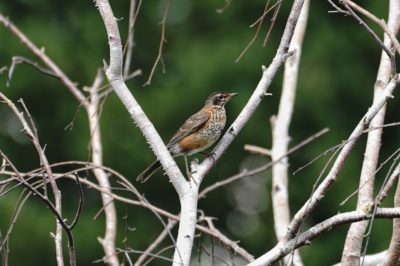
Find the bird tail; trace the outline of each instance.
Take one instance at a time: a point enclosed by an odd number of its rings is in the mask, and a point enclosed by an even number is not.
[[[161,164],[158,160],[154,162],[148,167],[138,176],[136,180],[139,182],[143,183],[147,181],[161,166]]]

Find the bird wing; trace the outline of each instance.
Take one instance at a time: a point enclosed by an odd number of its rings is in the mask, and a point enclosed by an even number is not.
[[[204,111],[205,110],[200,110],[200,111],[188,118],[185,122],[175,134],[171,139],[167,145],[167,147],[170,147],[181,141],[183,139],[203,126],[209,119],[210,118],[208,112]]]

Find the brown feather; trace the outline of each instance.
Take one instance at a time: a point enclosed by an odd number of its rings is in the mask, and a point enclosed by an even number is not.
[[[171,139],[167,145],[167,147],[171,147],[179,142],[183,139],[203,126],[208,121],[210,117],[208,112],[207,112],[202,109],[200,111],[188,118],[178,131],[175,134]]]

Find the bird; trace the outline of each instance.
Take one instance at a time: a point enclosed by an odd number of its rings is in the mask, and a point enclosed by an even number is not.
[[[220,136],[226,124],[226,112],[224,106],[230,99],[239,93],[214,92],[207,98],[203,107],[199,111],[188,118],[170,140],[166,146],[173,157],[185,156],[186,170],[188,172],[186,157],[197,153],[202,152],[214,144]],[[137,177],[137,181],[144,183],[161,167],[161,161],[157,160],[149,166]]]

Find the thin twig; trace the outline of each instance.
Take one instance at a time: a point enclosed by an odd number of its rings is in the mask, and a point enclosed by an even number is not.
[[[123,75],[125,79],[129,74],[131,63],[134,44],[134,27],[135,25],[137,12],[136,11],[136,0],[130,0],[129,17],[128,35],[126,43],[124,49],[125,56],[124,71],[124,75]],[[140,2],[138,7],[139,8],[140,6]]]
[[[79,196],[78,207],[75,216],[73,220],[69,226],[70,230],[74,230],[73,229],[76,225],[81,213],[83,204],[83,191],[82,186],[80,180],[80,179],[78,176],[78,174],[76,174],[76,179],[75,177],[77,187],[78,187]]]
[[[150,209],[153,213],[155,212],[169,219],[179,221],[180,217],[155,206],[148,202],[143,201],[139,192],[135,190],[132,184],[129,185],[129,191],[133,192],[138,198],[138,200],[133,200],[130,198],[123,197],[111,192],[107,189],[100,186],[84,178],[80,178],[80,182],[85,185],[100,192],[108,195],[113,199],[123,203]],[[114,170],[110,168],[100,165],[97,166],[90,162],[78,161],[71,161],[67,162],[53,163],[50,167],[54,167],[70,165],[83,165],[84,167],[75,169],[65,173],[54,174],[56,179],[63,178],[67,178],[75,180],[76,176],[73,173],[85,172],[94,168],[100,168],[119,179],[126,184],[130,182],[126,178]],[[245,250],[239,246],[237,241],[231,240],[215,228],[210,229],[201,225],[197,225],[196,229],[217,239],[225,245],[244,258],[248,261],[254,260],[252,255],[251,255]],[[37,172],[42,170],[40,168],[26,173],[19,173],[25,178],[34,175],[38,178]],[[3,172],[3,174],[14,176],[15,172]],[[39,182],[34,185],[37,190],[41,185],[41,184]],[[12,181],[18,181],[13,179]]]
[[[265,17],[268,13],[267,11],[270,9],[268,9],[270,1],[271,0],[267,0],[266,4],[265,5],[263,13],[259,19],[257,21],[258,25],[256,31],[256,32],[251,40],[243,50],[240,54],[235,61],[235,63],[239,62],[240,60],[243,56],[256,40],[258,36],[264,21]]]
[[[286,237],[287,240],[291,239],[296,236],[297,233],[304,220],[318,204],[336,179],[343,167],[345,162],[363,131],[379,111],[389,98],[393,97],[392,94],[399,82],[397,74],[388,84],[385,88],[381,97],[373,104],[370,107],[348,138],[349,141],[345,144],[339,153],[331,169],[319,186],[315,190],[315,191],[307,201],[295,215],[288,229]]]
[[[71,266],[76,266],[76,262],[74,246],[72,232],[61,215],[58,211],[56,206],[54,206],[52,202],[46,197],[39,192],[39,191],[24,180],[22,175],[21,175],[17,169],[4,153],[0,150],[0,155],[5,159],[6,159],[11,168],[16,175],[17,175],[23,186],[36,196],[40,198],[49,208],[55,216],[57,220],[57,223],[61,225],[62,229],[64,229],[68,237],[68,243],[70,251],[70,262]],[[58,265],[61,263],[63,266],[63,261],[60,261],[61,257],[58,257],[57,260]]]
[[[232,0],[225,0],[225,4],[220,8],[216,9],[215,12],[220,14],[224,12],[230,5],[232,2]]]
[[[282,0],[278,0],[276,4],[277,4],[276,9],[275,7],[273,15],[271,19],[271,23],[269,27],[268,31],[264,39],[263,43],[263,47],[266,47],[268,41],[271,33],[276,21],[277,15],[278,17],[279,12],[282,2]]]
[[[254,154],[257,154],[263,156],[271,156],[271,151],[268,149],[258,146],[249,144],[245,144],[244,146],[244,150]]]
[[[28,49],[44,63],[62,82],[67,88],[75,97],[79,102],[85,106],[88,105],[84,95],[82,93],[78,88],[75,83],[71,81],[68,77],[58,66],[58,65],[45,54],[45,50],[43,48],[39,48],[22,32],[6,17],[0,12],[0,22],[25,45]]]
[[[394,152],[385,160],[384,160],[374,172],[373,171],[369,177],[370,178],[374,178],[377,173],[389,162],[396,156],[400,153],[400,148]],[[343,206],[344,205],[362,189],[362,188],[371,180],[367,179],[363,182],[365,183],[361,183],[358,188],[342,201],[339,205],[339,206]],[[387,193],[388,192],[382,191],[381,190],[378,194],[376,201],[378,202],[377,205],[379,206],[384,197],[386,197]],[[385,179],[384,183],[386,183],[388,181]],[[364,208],[365,206],[361,207]]]
[[[394,55],[390,50],[383,42],[375,32],[360,18],[348,4],[348,0],[341,0],[342,5],[343,5],[355,20],[367,30],[367,31],[380,46],[386,53],[389,58],[390,58],[391,64],[391,70],[393,76],[396,72],[396,65]]]
[[[246,170],[232,176],[221,181],[219,181],[202,190],[199,194],[199,198],[203,198],[210,192],[218,188],[229,184],[239,179],[246,177],[255,175],[259,173],[263,172],[272,167],[272,165],[278,162],[283,158],[284,158],[300,149],[329,131],[329,128],[325,128],[307,138],[296,145],[289,149],[287,153],[282,156],[282,157],[275,161],[269,162],[264,165],[251,170]]]
[[[23,129],[26,134],[30,139],[38,154],[40,161],[44,168],[48,179],[49,179],[52,190],[55,200],[55,209],[58,214],[56,221],[56,232],[55,236],[56,254],[57,262],[59,266],[64,266],[63,256],[62,239],[63,224],[60,224],[59,217],[62,217],[62,199],[61,192],[58,188],[49,163],[43,149],[40,144],[37,134],[37,130],[32,118],[30,114],[23,101],[21,101],[25,111],[28,115],[32,129],[28,124],[23,115],[23,113],[18,110],[12,101],[7,98],[4,94],[0,92],[0,99],[4,101],[15,114],[22,125]],[[67,232],[69,247],[69,251],[70,261],[71,265],[76,265],[75,253],[72,235],[72,232],[66,227],[68,232]],[[51,202],[46,197],[42,196],[49,202]],[[8,163],[12,163],[9,160]],[[28,183],[24,183],[25,185]]]
[[[396,37],[396,35],[397,31],[395,31],[391,30],[387,24],[384,19],[380,19],[378,18],[373,14],[352,1],[348,0],[345,0],[347,4],[360,13],[367,17],[381,27],[388,36],[398,54],[400,54],[400,43]]]
[[[363,220],[371,219],[372,214],[358,211],[354,211],[350,212],[342,213],[333,216],[315,225],[306,231],[300,234],[298,238],[286,242],[280,241],[276,246],[266,253],[252,262],[246,266],[253,266],[270,265],[274,262],[279,260],[288,254],[293,250],[305,245],[309,245],[313,239],[326,232],[332,230],[332,228],[336,227],[340,225],[347,224]],[[400,208],[378,208],[375,218],[386,218],[384,219],[400,218]]]
[[[177,223],[175,220],[169,220],[167,226],[163,229],[159,235],[147,248],[139,257],[135,263],[134,265],[137,266],[141,266],[147,258],[161,243],[168,235],[169,233]]]
[[[167,41],[165,37],[166,31],[166,21],[168,13],[170,0],[164,0],[164,11],[163,18],[161,24],[161,35],[159,47],[158,54],[152,68],[149,76],[148,79],[143,86],[151,85],[150,84],[151,82],[157,66],[160,61],[162,61],[162,57],[164,45]]]
[[[13,74],[17,65],[20,64],[25,64],[29,65],[33,67],[40,72],[44,74],[52,77],[59,78],[54,72],[46,68],[41,66],[36,62],[30,60],[24,57],[20,56],[13,56],[12,59],[12,63],[10,67],[9,68],[7,81],[6,86],[9,87],[12,79]]]

